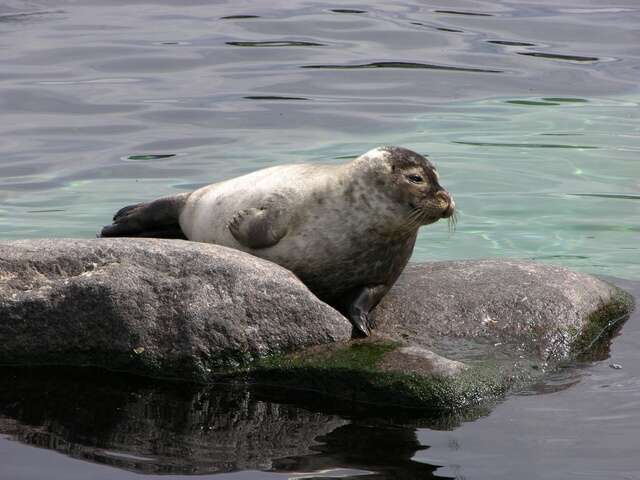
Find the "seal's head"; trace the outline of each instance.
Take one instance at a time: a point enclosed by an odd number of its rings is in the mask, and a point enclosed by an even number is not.
[[[369,173],[375,176],[375,183],[384,195],[391,198],[395,207],[394,212],[398,217],[404,227],[417,229],[419,226],[433,223],[442,218],[447,218],[452,220],[455,212],[455,203],[450,193],[439,184],[438,174],[434,166],[426,157],[405,148],[389,146],[374,149],[366,153],[355,162],[366,162],[370,166]]]

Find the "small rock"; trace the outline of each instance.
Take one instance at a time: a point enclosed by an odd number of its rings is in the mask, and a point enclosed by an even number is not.
[[[515,359],[520,355],[543,361],[555,362],[571,358],[583,344],[587,347],[592,339],[583,339],[582,334],[589,331],[590,321],[597,322],[594,326],[606,331],[609,316],[615,315],[614,309],[623,315],[630,310],[622,292],[614,286],[593,276],[557,266],[533,262],[507,259],[489,259],[409,264],[375,311],[376,332],[389,338],[400,340],[408,335],[412,342],[447,356],[459,354],[453,358],[464,362],[466,353],[488,355],[494,350],[490,347],[499,345],[506,351],[512,351]]]

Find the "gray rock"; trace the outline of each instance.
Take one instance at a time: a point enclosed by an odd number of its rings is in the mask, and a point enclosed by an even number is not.
[[[555,363],[581,354],[598,333],[610,330],[609,323],[616,320],[616,307],[619,316],[629,312],[623,293],[613,285],[587,274],[575,272],[562,267],[526,261],[484,260],[426,263],[409,265],[390,292],[376,309],[376,331],[378,335],[407,342],[434,350],[443,355],[462,360],[502,356],[512,359],[522,355],[546,363]]]
[[[351,324],[336,311],[320,301],[290,272],[272,263],[235,250],[213,245],[175,240],[139,239],[97,239],[88,240],[54,239],[0,242],[0,364],[91,365],[158,376],[205,380],[213,373],[241,368],[257,358],[301,349],[313,345],[348,340],[351,335]]]
[[[439,355],[430,350],[417,346],[402,346],[385,354],[380,362],[377,366],[382,371],[419,374],[423,376],[431,376],[435,375],[448,377],[453,376],[464,371],[467,367],[464,363],[446,358]]]
[[[389,404],[440,412],[464,410],[537,378],[560,362],[585,354],[606,356],[609,339],[633,303],[623,291],[592,276],[549,265],[513,260],[488,260],[411,264],[375,311],[376,329],[370,339],[350,342],[351,324],[332,308],[318,300],[292,273],[269,262],[226,247],[177,240],[131,239],[59,240],[0,242],[0,365],[88,365],[148,375],[203,381],[255,382],[310,390],[321,395],[346,398],[354,402]]]
[[[257,381],[300,387],[354,401],[395,405],[437,413],[466,411],[465,415],[485,414],[484,409],[472,410],[515,389],[524,388],[539,380],[561,362],[583,357],[590,359],[607,358],[610,337],[627,317],[633,305],[631,297],[620,289],[592,276],[571,271],[565,268],[523,261],[507,260],[479,260],[409,265],[375,312],[376,325],[372,337],[345,345],[319,347],[272,362],[255,372]],[[456,424],[457,418],[451,417],[449,424]]]

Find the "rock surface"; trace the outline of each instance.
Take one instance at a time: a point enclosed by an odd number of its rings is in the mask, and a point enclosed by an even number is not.
[[[632,299],[621,290],[597,278],[554,266],[514,260],[484,260],[410,265],[375,311],[375,329],[372,338],[350,342],[351,324],[335,310],[318,300],[292,273],[265,260],[219,246],[175,240],[137,239],[58,240],[0,242],[0,365],[87,365],[148,375],[201,381],[247,382],[312,391],[326,397],[443,412],[461,411],[498,397],[510,389],[535,380],[558,364],[586,355],[607,355],[608,340],[632,308]]]
[[[630,312],[633,302],[629,295],[612,285],[587,274],[577,273],[561,267],[516,260],[477,260],[409,265],[376,310],[374,335],[367,340],[316,348],[265,364],[254,372],[256,381],[276,383],[287,386],[299,386],[355,402],[390,404],[442,413],[468,411],[513,389],[525,387],[539,380],[560,363],[579,359],[601,359],[607,357],[609,340]]]
[[[483,357],[503,354],[512,357],[517,353],[545,363],[554,363],[572,358],[582,353],[579,349],[587,346],[592,339],[584,336],[593,334],[592,327],[599,331],[606,330],[607,323],[593,317],[601,314],[607,317],[616,316],[609,308],[617,305],[621,291],[613,285],[587,274],[575,272],[563,267],[526,261],[490,259],[486,260],[440,262],[409,265],[394,286],[375,311],[376,333],[381,336],[397,340],[403,340],[428,349],[433,349],[445,357],[467,360],[479,355]],[[617,316],[629,312],[622,307]]]
[[[274,264],[234,250],[213,245],[175,240],[129,239],[105,239],[85,240],[58,239],[54,240],[29,240],[0,243],[0,364],[91,365],[158,376],[207,381],[212,372],[238,368],[260,357],[302,349],[311,345],[348,340],[351,335],[351,324],[336,311],[320,301],[290,272]]]

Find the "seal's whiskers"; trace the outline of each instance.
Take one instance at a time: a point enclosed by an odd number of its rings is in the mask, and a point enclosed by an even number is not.
[[[402,234],[409,234],[416,230],[421,225],[425,215],[425,211],[420,208],[414,208],[409,214],[405,222],[400,229]]]
[[[449,235],[451,235],[455,232],[458,220],[458,214],[456,210],[454,210],[453,215],[451,215],[448,219],[448,225]]]

